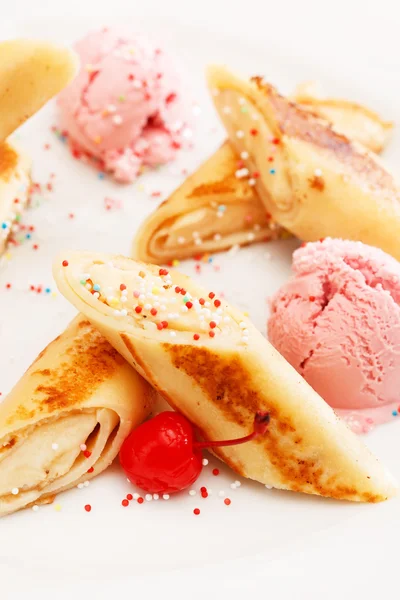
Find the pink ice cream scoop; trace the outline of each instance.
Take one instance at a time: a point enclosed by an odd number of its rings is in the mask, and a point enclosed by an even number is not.
[[[379,249],[357,242],[328,239],[321,242],[309,243],[293,253],[293,278],[281,288],[272,300],[268,331],[269,339],[279,351],[356,432],[367,432],[375,425],[394,419],[400,410],[400,263]]]
[[[153,166],[171,161],[182,144],[183,138],[188,122],[186,104],[183,97],[181,83],[173,65],[164,51],[142,36],[127,37],[111,29],[104,29],[88,35],[76,44],[75,49],[81,58],[81,68],[77,77],[58,97],[61,128],[67,132],[75,155],[82,150],[100,160],[104,169],[112,172],[116,180],[129,183],[135,179],[143,166]]]

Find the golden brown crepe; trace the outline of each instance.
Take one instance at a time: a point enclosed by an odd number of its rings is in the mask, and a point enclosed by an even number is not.
[[[273,222],[266,212],[247,175],[242,178],[237,175],[240,171],[240,165],[237,156],[229,143],[224,143],[219,150],[194,173],[164,202],[143,222],[133,241],[132,256],[146,262],[165,264],[175,259],[187,258],[200,253],[221,251],[236,245],[244,245],[259,241],[275,239],[289,235]]]
[[[304,241],[314,241],[327,236],[356,240],[378,247],[400,259],[400,193],[391,175],[382,165],[376,156],[332,129],[330,125],[282,96],[270,85],[257,77],[248,82],[239,79],[221,67],[214,67],[209,70],[208,79],[216,108],[237,153],[248,152],[248,158],[244,161],[248,169],[259,173],[255,187],[266,209],[279,224]],[[239,110],[245,105],[246,111]]]
[[[18,39],[0,42],[0,141],[3,141],[24,122],[35,113],[51,98],[64,88],[72,79],[76,73],[78,64],[76,54],[67,48],[37,40]]]
[[[10,513],[33,504],[51,502],[56,494],[92,478],[108,467],[117,454],[126,436],[150,414],[154,394],[150,387],[125,361],[91,325],[83,316],[78,316],[65,331],[41,353],[9,394],[0,404],[0,516]],[[81,448],[83,444],[87,446],[86,456]]]
[[[132,256],[142,261],[160,264],[166,264],[175,259],[184,259],[200,253],[218,252],[236,245],[245,245],[255,242],[291,237],[290,233],[274,221],[259,197],[255,185],[258,172],[244,168],[243,158],[238,155],[228,140],[154,211],[142,224],[133,241]],[[387,142],[392,124],[385,122],[374,112],[360,105],[344,100],[317,98],[310,88],[303,85],[295,94],[307,110],[330,121],[338,131],[376,151],[381,151]]]
[[[304,109],[312,112],[316,115],[329,121],[337,132],[343,134],[351,140],[357,141],[370,150],[377,153],[381,153],[389,141],[394,123],[383,120],[377,113],[366,107],[357,103],[342,99],[324,97],[315,82],[305,82],[296,88],[293,100]]]
[[[186,276],[118,256],[86,252],[69,252],[55,262],[54,273],[59,289],[93,324],[108,340],[162,395],[167,401],[190,419],[199,429],[206,440],[238,438],[251,432],[256,411],[269,411],[272,420],[266,434],[246,444],[215,449],[216,454],[239,474],[278,488],[361,502],[379,502],[395,494],[398,486],[391,476],[321,398],[240,312],[197,285]],[[108,293],[97,298],[80,282],[82,273],[88,274],[92,286],[97,284]]]
[[[16,223],[20,218],[29,198],[30,178],[31,162],[30,158],[14,145],[8,142],[4,142],[0,144],[0,256],[4,251],[8,241],[12,235]]]

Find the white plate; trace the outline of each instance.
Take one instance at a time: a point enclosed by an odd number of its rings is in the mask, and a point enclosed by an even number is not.
[[[52,257],[63,248],[89,249],[128,253],[132,238],[139,224],[171,190],[182,181],[181,168],[191,170],[217,147],[223,137],[204,88],[202,72],[207,62],[224,62],[245,74],[263,73],[287,93],[301,80],[316,78],[332,93],[363,101],[399,123],[400,116],[387,98],[368,80],[332,77],[308,64],[282,59],[278,52],[209,35],[177,25],[166,35],[162,24],[136,21],[132,28],[147,29],[167,40],[173,50],[187,60],[188,80],[203,111],[198,120],[195,151],[181,155],[175,164],[144,176],[134,185],[122,187],[109,180],[99,180],[95,171],[72,158],[66,148],[49,129],[55,122],[54,106],[50,105],[21,129],[17,137],[34,158],[34,179],[45,184],[54,172],[54,188],[37,208],[26,214],[25,221],[37,228],[31,240],[12,252],[12,259],[0,269],[1,392],[5,395],[42,348],[66,326],[75,312],[59,294],[53,297],[55,286],[51,276]],[[241,488],[233,490],[229,486],[236,478],[230,470],[218,463],[221,474],[215,478],[210,471],[217,462],[212,459],[194,488],[198,491],[201,484],[212,488],[213,494],[207,500],[184,493],[167,501],[161,500],[122,508],[121,501],[131,489],[118,467],[114,467],[82,490],[73,490],[58,497],[59,511],[53,506],[41,507],[38,513],[23,511],[1,521],[0,564],[15,570],[22,569],[56,578],[68,574],[69,579],[85,575],[93,569],[106,569],[108,579],[128,574],[156,573],[182,567],[203,565],[262,552],[267,560],[281,556],[300,544],[306,547],[310,536],[352,520],[378,523],[389,530],[400,523],[398,499],[376,506],[355,505],[286,492],[270,491],[259,485],[242,480]],[[291,254],[297,242],[287,241],[253,247],[215,256],[212,263],[203,264],[199,280],[243,309],[249,310],[251,317],[264,334],[268,310],[267,299],[289,275]],[[71,42],[96,24],[92,18],[91,23],[59,22],[21,23],[17,34],[51,38]],[[400,476],[398,423],[392,423],[367,436],[365,441],[396,475]],[[123,209],[105,211],[104,197],[122,200]],[[388,162],[394,164],[400,153],[399,137],[387,153]],[[187,261],[178,267],[189,275],[195,275],[194,261]],[[29,285],[48,287],[52,292],[37,294],[28,292]],[[222,489],[233,503],[228,507],[217,494]],[[87,502],[93,506],[90,515],[83,510]],[[151,198],[150,193],[162,191],[162,198]],[[196,518],[192,511],[197,506],[202,514]],[[4,290],[8,281],[13,285],[11,291]],[[40,246],[36,252],[31,246],[36,243]]]

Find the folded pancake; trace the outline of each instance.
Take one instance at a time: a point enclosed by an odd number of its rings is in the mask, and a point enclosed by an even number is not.
[[[92,478],[108,467],[117,454],[126,436],[150,414],[152,403],[152,389],[87,321],[84,317],[78,316],[63,333],[43,351],[0,405],[0,517],[35,503],[48,503],[60,492]],[[83,443],[88,448],[82,451]]]
[[[8,242],[12,237],[14,232],[19,228],[18,223],[29,198],[31,159],[13,144],[6,142],[0,143],[0,257],[6,248]]]
[[[357,141],[370,150],[376,153],[382,152],[390,138],[394,123],[383,120],[377,113],[366,107],[357,103],[342,99],[325,97],[315,82],[306,82],[296,87],[293,100],[304,109],[312,112],[316,115],[329,121],[337,132],[343,134],[351,140]]]
[[[278,225],[264,207],[255,187],[257,173],[244,168],[243,161],[228,140],[163,203],[144,221],[134,239],[132,250],[133,257],[146,262],[166,264],[175,259],[184,259],[200,253],[217,252],[225,250],[235,245],[245,245],[255,242],[290,237],[290,233]],[[311,88],[303,86],[296,93],[304,108],[330,121],[339,132],[344,133],[351,139],[358,140],[374,151],[382,150],[388,139],[392,124],[384,121],[374,112],[360,105],[344,100],[318,98],[311,95]]]
[[[396,493],[397,486],[391,476],[321,398],[241,313],[181,274],[118,256],[86,252],[69,252],[55,262],[54,273],[59,289],[93,324],[108,340],[162,395],[171,405],[189,418],[207,440],[230,439],[251,433],[255,412],[261,410],[270,411],[271,423],[265,435],[246,444],[216,449],[216,454],[241,475],[278,488],[362,502],[380,502]],[[90,293],[94,285],[99,296]],[[82,285],[83,272],[87,283]]]
[[[142,224],[133,242],[132,256],[140,260],[164,265],[174,259],[184,259],[200,253],[223,251],[235,245],[245,245],[253,242],[274,239],[284,236],[290,236],[272,221],[255,191],[247,170],[240,169],[240,162],[230,144],[226,142],[164,202]]]
[[[314,241],[327,236],[360,241],[380,248],[400,259],[400,193],[391,174],[384,168],[375,154],[370,153],[359,144],[334,131],[329,124],[280,95],[273,87],[257,77],[248,82],[239,79],[222,67],[209,68],[208,78],[216,108],[237,153],[247,152],[248,156],[244,161],[248,169],[259,173],[255,187],[266,209],[279,224],[304,241]]]
[[[11,133],[36,112],[51,98],[64,88],[76,74],[78,63],[75,53],[67,48],[38,40],[18,39],[0,42],[0,141],[4,141]]]

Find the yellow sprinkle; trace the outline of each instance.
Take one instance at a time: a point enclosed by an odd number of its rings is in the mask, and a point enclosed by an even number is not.
[[[119,304],[119,300],[117,298],[113,297],[112,296],[108,302],[110,306],[114,307],[118,305]]]
[[[249,312],[247,311],[245,311],[243,312],[244,316],[248,317],[249,316]]]
[[[60,504],[56,504],[55,503],[54,508],[57,512],[61,511],[61,506]]]
[[[101,136],[95,136],[93,139],[93,140],[96,144],[100,144],[102,140]]]
[[[135,50],[134,48],[130,48],[129,51],[130,54],[133,55],[135,54]]]
[[[158,287],[153,287],[152,292],[152,294],[156,294],[155,295],[159,294],[159,290],[160,291]]]
[[[175,267],[179,265],[180,263],[181,262],[177,259],[175,259],[172,261],[172,265]]]
[[[144,191],[144,189],[145,189],[143,184],[141,184],[137,186],[139,191]]]
[[[52,297],[56,297],[57,295],[57,291],[56,293],[55,291],[51,293],[51,295]]]
[[[95,68],[92,64],[88,63],[85,65],[85,69],[89,72],[91,72],[95,70]]]
[[[205,254],[202,259],[202,262],[206,263],[206,261],[207,263],[210,255],[209,254]]]
[[[12,254],[8,252],[5,254],[6,261],[7,260],[11,260],[12,256]]]

